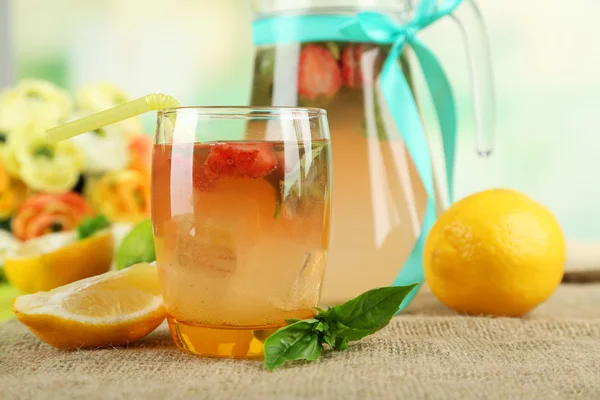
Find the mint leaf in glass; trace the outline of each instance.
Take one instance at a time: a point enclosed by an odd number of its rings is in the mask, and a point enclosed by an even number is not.
[[[297,166],[291,171],[285,174],[284,179],[280,181],[279,193],[274,218],[278,219],[285,208],[286,215],[297,213],[303,204],[310,204],[314,201],[322,200],[326,183],[326,175],[322,173],[323,166],[327,159],[318,157],[326,147],[325,143],[316,142],[311,145],[310,152],[305,152],[300,159]],[[316,163],[321,163],[321,167]]]

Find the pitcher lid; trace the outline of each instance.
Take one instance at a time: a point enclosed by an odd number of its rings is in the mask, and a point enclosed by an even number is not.
[[[365,9],[374,10],[382,10],[393,13],[412,13],[418,0],[253,0],[252,2],[255,12],[262,14],[284,13],[291,12],[321,12],[332,13],[338,11],[343,12],[356,11]]]

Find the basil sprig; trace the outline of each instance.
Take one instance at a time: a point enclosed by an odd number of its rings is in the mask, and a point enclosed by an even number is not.
[[[287,361],[296,360],[303,360],[316,361],[326,346],[335,350],[343,350],[348,348],[348,342],[359,340],[378,331],[386,326],[397,312],[402,302],[406,297],[418,284],[408,286],[384,287],[370,290],[347,302],[324,310],[317,308],[318,314],[311,319],[301,320],[288,320],[289,325],[278,330],[266,339],[264,346],[265,365],[267,370],[272,371]]]

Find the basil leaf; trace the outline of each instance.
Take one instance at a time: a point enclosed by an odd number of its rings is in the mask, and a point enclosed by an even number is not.
[[[97,232],[111,225],[110,223],[104,216],[100,215],[95,217],[88,217],[83,219],[78,226],[77,229],[78,238],[81,240],[91,236]]]
[[[117,269],[120,270],[141,262],[152,262],[156,260],[151,218],[137,223],[123,239],[117,250],[115,261],[116,261]]]
[[[344,350],[348,348],[349,341],[354,341],[376,332],[386,326],[399,309],[402,302],[406,297],[419,283],[402,287],[384,287],[371,290],[341,305],[331,307],[326,310],[315,308],[318,312],[314,318],[303,320],[291,319],[286,321],[289,325],[276,331],[264,341],[264,348],[265,366],[270,372],[289,360],[318,360],[324,344],[335,350]]]
[[[319,358],[322,346],[319,340],[317,332],[312,331],[320,321],[314,319],[309,319],[296,322],[292,324],[280,329],[266,339],[264,343],[264,355],[266,370],[271,371],[288,361],[295,360],[309,360],[313,361]]]
[[[325,332],[326,328],[327,328],[324,322],[323,321],[319,321],[317,325],[314,327],[314,331],[319,332]]]
[[[336,306],[327,310],[324,317],[333,322],[338,322],[338,324],[332,324],[333,335],[337,336],[333,347],[337,348],[344,345],[339,341],[337,337],[343,337],[350,341],[358,340],[379,330],[386,326],[398,310],[403,300],[418,284],[408,285],[410,286],[376,288],[364,293],[353,299],[341,305]]]
[[[348,337],[337,337],[336,340],[334,347],[334,349],[339,350],[345,350],[348,348],[348,344],[349,340]]]
[[[344,335],[348,330],[348,328],[342,324],[334,320],[330,317],[324,314],[318,314],[315,318],[321,321],[323,328],[319,336],[321,341],[335,350],[342,350],[348,348],[348,338]],[[318,331],[318,330],[320,324],[314,329]]]
[[[335,346],[336,337],[334,335],[330,334],[327,334],[322,336],[322,341],[331,347],[334,348]]]

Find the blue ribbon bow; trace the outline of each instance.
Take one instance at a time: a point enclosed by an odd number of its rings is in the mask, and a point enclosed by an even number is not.
[[[381,89],[390,111],[423,183],[428,199],[422,230],[410,255],[394,281],[395,286],[424,282],[423,263],[423,251],[426,238],[436,219],[434,183],[432,166],[427,139],[416,103],[398,60],[406,44],[411,46],[421,66],[435,107],[442,135],[449,200],[452,201],[455,151],[456,143],[456,108],[450,84],[437,58],[416,36],[417,32],[452,12],[463,0],[444,0],[437,6],[437,0],[421,0],[414,17],[408,24],[402,25],[387,15],[374,12],[361,12],[354,16],[336,15],[281,15],[262,18],[255,21],[253,25],[254,42],[258,45],[298,42],[333,41],[373,43],[392,45],[379,77]],[[417,293],[417,288],[406,299],[400,307],[401,311]]]

